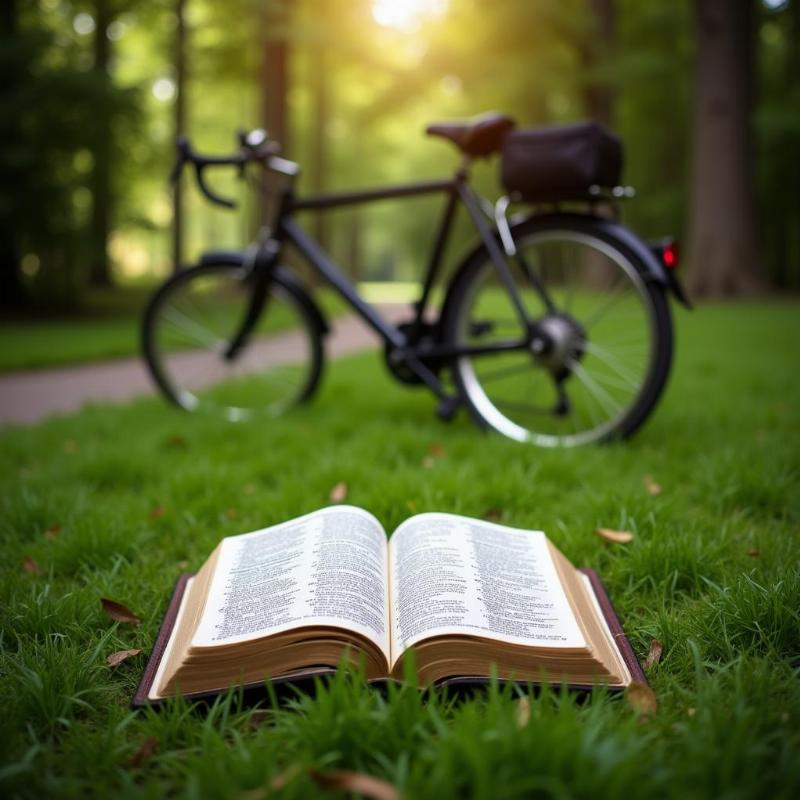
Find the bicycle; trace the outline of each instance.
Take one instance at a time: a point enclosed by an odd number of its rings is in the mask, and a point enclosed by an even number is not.
[[[453,178],[299,198],[293,189],[300,165],[279,156],[279,147],[261,131],[239,134],[239,148],[232,156],[201,156],[181,137],[172,180],[190,163],[201,191],[211,202],[233,209],[234,201],[216,194],[205,181],[208,167],[257,165],[282,183],[271,222],[245,252],[208,251],[195,266],[172,275],[151,297],[143,318],[142,350],[151,375],[166,397],[184,410],[218,410],[234,422],[262,412],[275,416],[313,396],[322,374],[327,320],[301,279],[280,261],[284,248],[290,244],[384,342],[385,361],[392,376],[406,384],[427,387],[438,399],[438,416],[449,421],[463,405],[478,424],[516,440],[543,446],[571,446],[630,436],[648,417],[665,387],[672,356],[672,326],[667,294],[689,306],[672,268],[678,259],[671,241],[651,247],[607,213],[630,191],[618,185],[622,149],[611,133],[591,124],[558,129],[520,129],[504,114],[491,114],[463,123],[428,126],[427,133],[452,141],[462,156]],[[330,256],[295,222],[294,213],[434,193],[447,197],[413,315],[399,325],[392,324],[361,296]],[[464,206],[480,237],[476,246],[451,272],[440,309],[430,318],[431,293],[441,276],[443,256],[458,205]],[[492,204],[478,196],[468,181],[472,160],[500,153],[507,194]],[[511,202],[537,204],[509,219]],[[530,155],[550,139],[549,157]],[[575,157],[576,141],[591,158]]]

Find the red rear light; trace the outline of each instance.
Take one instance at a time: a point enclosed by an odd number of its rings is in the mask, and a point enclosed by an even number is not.
[[[680,260],[680,256],[678,244],[670,237],[659,240],[649,242],[651,251],[654,255],[661,263],[666,270],[676,270],[679,266]]]
[[[662,252],[661,254],[662,262],[667,269],[676,269],[679,265],[679,251],[677,243],[673,242],[668,242],[662,248]]]

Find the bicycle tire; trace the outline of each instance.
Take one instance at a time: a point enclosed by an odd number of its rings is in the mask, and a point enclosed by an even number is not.
[[[275,269],[263,310],[245,345],[232,360],[225,357],[226,347],[241,324],[251,296],[253,274],[238,264],[220,260],[204,263],[171,276],[152,296],[144,312],[142,327],[142,352],[150,374],[165,397],[183,410],[215,412],[232,421],[240,421],[256,415],[276,416],[309,399],[317,389],[322,374],[324,359],[322,340],[324,323],[312,300],[291,275],[282,268]]]
[[[646,264],[603,220],[577,215],[531,216],[510,229],[515,243],[539,281],[549,287],[555,308],[549,310],[521,267],[512,260],[512,273],[529,316],[553,334],[549,353],[542,355],[527,351],[455,358],[452,367],[455,384],[468,410],[481,426],[491,428],[513,439],[546,447],[572,446],[629,437],[644,423],[662,394],[670,369],[673,347],[672,321],[664,287],[653,280]],[[489,334],[516,327],[516,337],[526,335],[513,310],[507,291],[497,282],[496,271],[484,246],[467,258],[453,275],[442,313],[442,329],[447,343],[458,345],[491,341]],[[597,320],[588,315],[595,301],[611,304]],[[632,333],[629,342],[611,347],[609,335]]]

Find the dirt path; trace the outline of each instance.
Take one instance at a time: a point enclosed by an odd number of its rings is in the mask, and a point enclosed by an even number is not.
[[[33,371],[21,371],[0,375],[0,424],[31,424],[55,414],[75,411],[90,403],[120,403],[142,395],[154,394],[155,388],[139,356],[124,359]],[[332,322],[332,330],[325,342],[326,356],[332,359],[375,347],[380,343],[373,332],[360,320],[354,317],[343,317]],[[259,349],[258,357],[276,363],[301,347],[300,334],[289,331],[276,337]],[[381,314],[394,321],[410,315],[408,306],[399,304],[380,306]],[[192,359],[192,353],[186,353],[187,362]]]

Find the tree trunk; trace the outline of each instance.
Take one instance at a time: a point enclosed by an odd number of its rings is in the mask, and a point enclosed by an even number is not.
[[[328,44],[325,38],[327,28],[322,25],[320,39],[313,43],[311,75],[312,107],[311,155],[309,167],[310,187],[312,193],[321,193],[326,189],[328,169],[328,139],[331,82],[327,70],[329,69]],[[315,214],[313,225],[314,236],[324,249],[328,249],[328,230],[326,212],[320,211]]]
[[[580,55],[585,73],[583,91],[585,108],[590,118],[610,128],[614,126],[615,89],[608,80],[598,76],[598,67],[602,67],[613,51],[616,31],[616,0],[588,0],[589,11],[593,22],[588,38],[580,49]]]
[[[27,305],[28,299],[20,277],[20,255],[18,247],[14,208],[8,207],[3,209],[0,219],[0,308],[7,310],[17,309]],[[17,29],[17,7],[16,0],[6,0],[0,9],[0,38],[3,42],[3,46],[10,46],[14,41]],[[5,129],[2,136],[2,142],[15,143],[18,139],[18,122],[15,116],[6,114],[0,122]],[[16,182],[17,176],[10,174],[3,176],[4,181],[8,180],[10,185]],[[3,91],[14,90],[6,82],[8,77],[2,83]]]
[[[286,38],[288,23],[288,10],[285,4],[280,7],[267,13],[265,25],[267,36],[263,46],[262,77],[262,114],[263,124],[270,138],[280,143],[283,152],[288,153],[288,111],[287,104],[288,82],[288,60],[289,50]]]
[[[616,33],[616,0],[587,0],[587,6],[592,20],[587,36],[581,40],[578,48],[584,74],[582,95],[587,118],[613,129],[616,94],[614,86],[598,74],[607,63],[613,51]],[[593,250],[587,250],[583,257],[588,260],[584,266],[587,288],[605,292],[612,286],[616,276],[616,269],[606,256]]]
[[[90,281],[94,286],[107,286],[112,284],[108,254],[112,197],[111,186],[111,139],[112,135],[110,113],[106,103],[99,103],[93,122],[93,153],[94,163],[90,181],[92,204],[90,227]],[[98,85],[107,90],[110,83],[109,70],[111,54],[110,40],[107,35],[108,26],[112,20],[108,0],[96,0],[95,11],[94,58],[93,68]]]
[[[762,285],[757,266],[756,238],[751,157],[750,113],[753,101],[754,53],[752,0],[731,3],[726,0],[695,0],[696,44],[695,88],[688,254],[688,290],[695,296],[730,296],[752,293]]]
[[[778,261],[778,285],[785,289],[797,290],[800,286],[800,195],[797,190],[800,185],[800,132],[786,134],[783,140],[786,171],[784,175],[786,189],[782,194],[783,213],[775,226],[776,238],[780,244],[780,257]],[[785,12],[789,14],[789,31],[785,70],[786,87],[795,87],[794,97],[797,98],[797,88],[800,84],[800,2],[791,2]]]
[[[187,86],[186,57],[187,37],[185,13],[186,0],[176,0],[175,5],[176,27],[174,59],[176,86],[174,113],[175,139],[186,133],[186,90]],[[175,272],[179,271],[183,262],[184,223],[183,202],[183,187],[180,175],[173,188],[173,227],[172,252],[173,268]]]
[[[270,139],[279,143],[283,154],[288,155],[290,148],[288,139],[289,135],[287,93],[288,95],[288,70],[289,48],[287,39],[289,9],[287,0],[277,6],[273,5],[265,9],[262,16],[262,31],[266,33],[262,46],[262,58],[260,82],[262,89],[262,124]],[[275,210],[274,196],[280,187],[280,178],[266,173],[264,183],[264,192],[259,213],[259,221],[263,224],[270,224]]]

